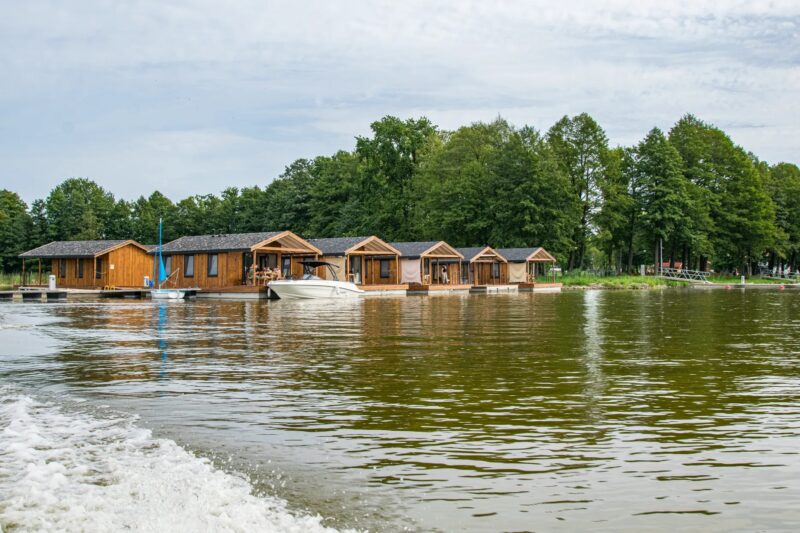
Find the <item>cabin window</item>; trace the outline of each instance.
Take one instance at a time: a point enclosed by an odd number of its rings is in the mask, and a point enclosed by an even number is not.
[[[184,277],[194,277],[194,265],[195,255],[184,255]]]
[[[59,262],[59,277],[62,278],[66,278],[66,260],[64,259],[60,259]]]
[[[101,257],[97,257],[95,261],[95,278],[97,279],[101,279],[103,274],[103,270],[102,259]]]
[[[500,278],[500,264],[495,262],[496,263],[492,263],[491,269],[492,275],[493,278],[498,279]]]
[[[265,267],[272,269],[276,268],[278,265],[278,258],[277,254],[270,253],[265,256],[266,263],[260,266],[263,268]],[[259,257],[259,260],[262,261],[261,257]]]
[[[388,279],[390,277],[390,273],[391,269],[390,260],[382,259],[380,262],[380,278],[384,279]]]
[[[218,274],[218,254],[208,254],[207,269],[207,273],[208,277],[216,277]]]
[[[291,256],[282,256],[282,273],[283,277],[288,278],[292,275],[291,268]]]
[[[171,275],[172,271],[172,256],[165,256],[163,257],[164,261],[165,273],[168,277]]]
[[[84,260],[82,259],[77,259],[76,268],[77,266],[77,278],[82,279],[84,278]]]

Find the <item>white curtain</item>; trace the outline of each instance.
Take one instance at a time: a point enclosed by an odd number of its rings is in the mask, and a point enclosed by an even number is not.
[[[527,271],[526,269],[527,263],[508,263],[509,283],[523,283],[527,282]]]
[[[420,258],[408,259],[400,258],[401,270],[401,283],[421,283]]]

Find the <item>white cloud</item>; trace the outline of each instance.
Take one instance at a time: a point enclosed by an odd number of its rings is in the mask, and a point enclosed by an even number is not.
[[[800,132],[798,93],[800,86],[800,5],[797,1],[658,1],[470,2],[354,2],[332,1],[286,2],[197,0],[178,3],[143,1],[133,3],[28,1],[0,5],[0,117],[0,181],[29,199],[46,194],[51,186],[69,175],[88,175],[126,197],[155,185],[174,198],[219,190],[230,184],[263,184],[274,177],[294,158],[352,148],[354,135],[367,133],[369,123],[385,115],[413,116],[425,114],[445,128],[501,116],[545,130],[559,116],[586,111],[598,118],[614,143],[633,144],[655,125],[666,129],[683,114],[689,111],[726,129],[738,142],[768,161],[798,161],[795,140]],[[159,176],[152,185],[142,176]]]

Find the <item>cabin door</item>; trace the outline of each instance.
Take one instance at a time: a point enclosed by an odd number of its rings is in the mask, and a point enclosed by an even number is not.
[[[364,278],[364,262],[362,256],[350,256],[350,274],[354,283],[358,285],[363,283]]]
[[[244,252],[242,255],[242,276],[241,280],[242,284],[247,283],[249,269],[253,263],[253,254],[250,252]]]

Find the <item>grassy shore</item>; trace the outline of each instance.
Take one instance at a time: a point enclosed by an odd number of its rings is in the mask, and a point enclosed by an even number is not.
[[[600,276],[582,273],[580,274],[567,274],[557,279],[562,283],[564,288],[593,288],[616,289],[647,289],[671,286],[677,286],[677,283],[650,276],[624,275],[614,276]]]
[[[583,273],[579,274],[567,274],[557,279],[562,283],[564,288],[573,288],[577,289],[588,288],[617,289],[646,289],[687,286],[688,282],[666,280],[652,276],[624,275],[614,276],[600,276]],[[740,277],[721,275],[708,277],[708,282],[719,284],[728,284],[732,285],[741,283]],[[745,280],[749,284],[770,284],[781,285],[781,281],[752,277]],[[788,284],[793,282],[787,281],[782,284]]]
[[[0,273],[0,290],[9,290],[15,285],[19,285],[21,282],[21,273],[12,273],[8,274],[4,273]]]

